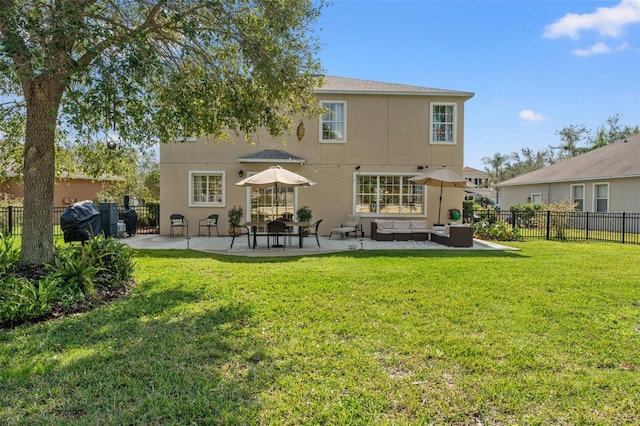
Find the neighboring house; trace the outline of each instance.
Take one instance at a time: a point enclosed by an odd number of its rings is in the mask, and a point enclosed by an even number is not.
[[[494,203],[498,202],[495,189],[493,191],[489,186],[489,173],[485,171],[479,170],[471,167],[465,166],[463,170],[463,177],[468,181],[471,188],[465,191],[465,200],[474,201],[481,203],[482,201],[487,199]]]
[[[109,188],[113,181],[109,180],[96,180],[83,176],[80,175],[72,177],[55,178],[54,199],[54,207],[65,207],[78,201],[89,200],[93,200],[97,194]],[[24,188],[22,182],[15,179],[15,174],[8,172],[8,179],[0,183],[0,193],[8,194],[11,197],[15,197],[24,198]]]
[[[500,183],[501,208],[508,208],[513,205],[531,202],[535,203],[561,201],[567,200],[576,203],[578,211],[593,212],[640,212],[640,198],[639,194],[640,182],[640,134],[585,153],[564,161],[517,177]]]
[[[169,234],[169,216],[174,213],[181,213],[189,220],[190,234],[198,233],[198,221],[212,214],[218,214],[226,232],[227,211],[234,205],[243,206],[246,220],[266,219],[286,212],[295,213],[300,206],[310,206],[313,216],[312,221],[323,219],[320,234],[328,235],[331,228],[340,226],[349,213],[361,214],[365,232],[369,233],[369,221],[381,217],[427,218],[431,224],[437,220],[439,189],[411,183],[408,179],[432,167],[446,166],[458,174],[462,174],[464,153],[464,104],[474,93],[328,76],[324,76],[325,85],[315,92],[320,106],[331,112],[314,120],[304,121],[304,136],[299,142],[296,136],[297,119],[290,136],[280,139],[261,133],[246,143],[240,138],[231,142],[206,142],[201,138],[190,138],[183,142],[162,143],[160,147],[160,170],[161,234]],[[262,189],[238,187],[233,184],[245,177],[276,164],[302,175],[316,182],[315,186],[299,188],[279,188],[278,194],[274,194],[274,188]],[[456,188],[443,191],[442,210],[461,207],[462,191]]]

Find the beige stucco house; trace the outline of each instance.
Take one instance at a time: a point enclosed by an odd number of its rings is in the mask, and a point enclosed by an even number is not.
[[[86,200],[94,200],[98,193],[105,191],[113,185],[114,181],[103,179],[93,179],[79,175],[74,176],[56,177],[54,191],[54,207],[66,207],[76,202]],[[6,180],[0,182],[0,194],[4,194],[10,198],[24,198],[24,188],[22,182],[16,179],[13,173],[9,172]]]
[[[577,204],[577,211],[594,212],[640,212],[640,134],[591,151],[564,161],[517,177],[500,183],[501,207],[506,210],[513,205],[531,202],[537,203],[567,200]]]
[[[427,218],[431,224],[437,220],[439,190],[412,183],[408,179],[432,167],[445,166],[462,175],[464,152],[464,106],[474,93],[328,76],[324,76],[324,85],[316,91],[318,102],[328,113],[314,120],[303,120],[304,136],[299,142],[296,133],[298,121],[284,141],[265,134],[253,135],[250,144],[240,139],[233,141],[207,141],[203,138],[190,138],[185,141],[164,143],[160,146],[160,168],[161,234],[169,234],[171,214],[180,213],[189,220],[189,234],[197,234],[199,220],[217,212],[226,231],[228,209],[235,205],[243,206],[246,220],[265,219],[288,212],[295,214],[300,206],[309,206],[313,212],[313,220],[324,219],[319,234],[328,235],[331,228],[340,226],[349,213],[361,214],[364,231],[368,232],[370,221],[377,218]],[[239,187],[234,184],[243,178],[276,164],[302,175],[316,182],[315,186],[296,188],[280,188],[277,195],[273,188],[263,189]],[[460,189],[445,190],[442,202],[443,213],[450,208],[461,208],[462,193]]]

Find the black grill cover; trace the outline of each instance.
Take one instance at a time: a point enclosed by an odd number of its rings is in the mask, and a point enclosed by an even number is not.
[[[119,211],[118,219],[124,221],[126,228],[126,233],[130,235],[135,235],[137,228],[137,215],[136,211],[126,208]]]
[[[101,217],[100,211],[97,209],[91,200],[86,200],[73,204],[65,209],[61,216],[60,222],[64,237],[64,242],[79,241],[83,242],[94,236],[98,235],[102,232]]]

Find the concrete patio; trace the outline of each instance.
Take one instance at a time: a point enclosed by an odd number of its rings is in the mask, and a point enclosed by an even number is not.
[[[134,248],[141,249],[188,249],[205,252],[245,256],[293,256],[308,255],[356,250],[456,250],[460,251],[477,250],[513,250],[512,248],[486,241],[474,240],[473,247],[459,248],[448,247],[431,241],[374,241],[369,238],[346,238],[342,240],[334,235],[332,239],[328,237],[319,237],[321,247],[319,248],[314,237],[305,237],[304,248],[299,248],[297,244],[297,237],[293,237],[293,246],[287,245],[285,249],[272,247],[267,250],[266,237],[258,237],[258,244],[256,249],[249,248],[246,234],[236,238],[232,249],[231,246],[232,238],[227,236],[189,236],[191,237],[181,236],[172,237],[154,234],[137,234],[137,235],[120,239],[120,241]]]

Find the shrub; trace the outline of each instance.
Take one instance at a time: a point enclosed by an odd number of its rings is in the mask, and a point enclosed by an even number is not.
[[[46,279],[32,282],[25,278],[20,278],[14,275],[11,275],[0,281],[0,324],[7,324],[11,325],[35,318],[41,317],[50,312],[53,304],[58,300],[59,296],[57,284],[54,280]]]
[[[14,247],[14,239],[10,236],[6,235],[0,231],[0,278],[14,269],[17,264],[19,260],[20,254],[18,249]]]
[[[133,249],[113,239],[98,236],[81,245],[73,245],[57,248],[53,263],[46,266],[46,275],[39,278],[18,277],[13,271],[5,271],[0,278],[0,325],[13,325],[36,318],[44,318],[55,312],[63,312],[85,310],[105,299],[111,299],[113,294],[123,294],[128,287],[134,268]],[[17,265],[18,250],[0,250],[0,258],[14,259],[13,263]],[[9,243],[0,241],[3,247],[12,247]]]
[[[518,228],[512,228],[510,224],[501,221],[495,222],[491,222],[486,220],[475,223],[475,238],[486,240],[511,241],[521,241],[522,238]]]
[[[101,236],[88,240],[82,247],[82,253],[80,256],[90,259],[94,262],[94,266],[98,269],[94,282],[96,286],[108,289],[113,289],[127,284],[130,280],[134,270],[133,250],[128,246],[110,238]]]

